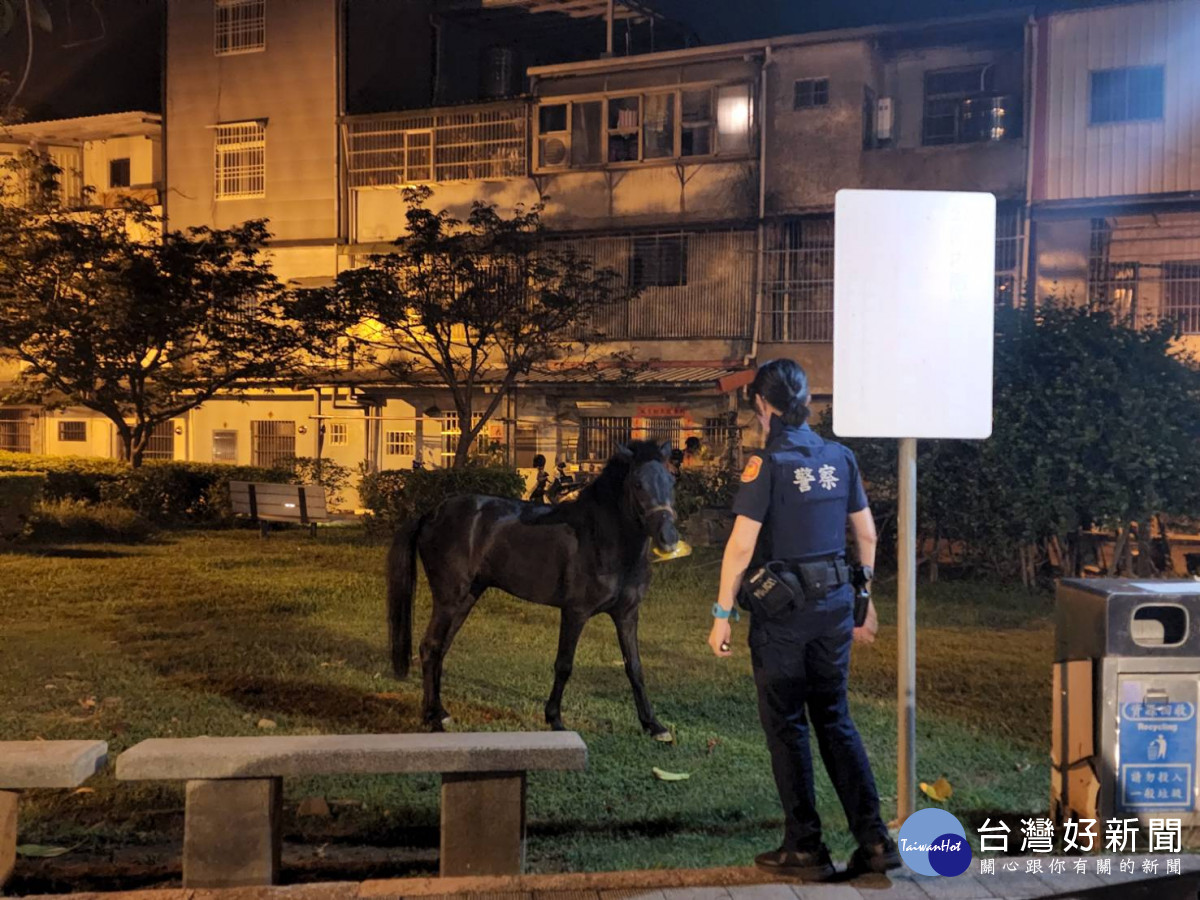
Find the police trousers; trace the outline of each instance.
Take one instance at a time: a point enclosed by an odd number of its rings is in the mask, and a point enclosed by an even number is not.
[[[785,819],[784,850],[813,851],[821,845],[821,822],[816,808],[809,731],[814,730],[821,756],[845,813],[851,832],[861,846],[877,844],[888,834],[880,815],[877,791],[865,749],[848,711],[847,688],[853,626],[853,591],[850,585],[841,585],[819,601],[808,601],[775,621],[752,615],[749,640],[760,714]]]

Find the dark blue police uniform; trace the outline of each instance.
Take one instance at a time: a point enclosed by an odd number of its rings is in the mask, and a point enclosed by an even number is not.
[[[877,844],[888,835],[880,814],[876,788],[863,743],[849,715],[846,692],[853,630],[853,587],[846,582],[832,587],[822,599],[809,598],[775,620],[751,614],[749,639],[760,712],[785,817],[784,850],[816,851],[821,844],[821,825],[815,801],[809,731],[810,720],[826,768],[845,811],[850,829],[862,847]],[[806,563],[844,559],[847,516],[868,506],[856,459],[847,447],[824,440],[807,426],[786,426],[775,415],[765,449],[756,453],[746,468],[732,511],[763,524],[751,569],[771,560]]]

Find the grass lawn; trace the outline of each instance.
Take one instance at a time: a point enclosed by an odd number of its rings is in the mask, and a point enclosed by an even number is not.
[[[260,719],[277,723],[273,733],[401,732],[419,730],[420,676],[400,684],[388,672],[383,604],[383,548],[356,529],[339,529],[311,539],[297,531],[262,540],[252,531],[173,532],[148,545],[28,546],[0,553],[0,739],[106,738],[115,753],[149,737],[262,734]],[[655,582],[642,610],[641,637],[647,684],[658,715],[677,735],[674,746],[656,743],[640,732],[613,629],[606,617],[593,620],[585,630],[564,702],[565,724],[581,733],[591,750],[586,773],[534,773],[529,780],[530,870],[547,871],[747,864],[754,852],[777,844],[781,819],[755,706],[744,624],[735,626],[735,658],[717,661],[705,645],[719,561],[709,552],[655,567]],[[927,782],[946,774],[956,790],[947,807],[971,826],[987,815],[1044,812],[1048,804],[1049,681],[1052,645],[1051,598],[974,583],[943,583],[919,588],[918,775]],[[459,730],[541,729],[557,637],[557,612],[492,592],[475,608],[447,660],[443,699]],[[286,839],[311,845],[436,848],[438,781],[429,776],[287,781]],[[182,834],[182,789],[174,784],[117,784],[110,772],[90,783],[95,793],[33,792],[23,807],[21,842],[63,845],[98,858],[116,847],[173,845]],[[854,649],[852,711],[868,745],[887,818],[895,812],[895,609],[892,583],[876,587],[882,634],[873,647]],[[840,808],[819,765],[818,790],[829,843],[836,856],[852,849]],[[296,818],[299,799],[322,795],[333,805],[333,818]],[[691,773],[690,780],[665,784],[652,778],[651,767]],[[416,640],[429,616],[424,584],[416,608]],[[392,874],[421,865],[396,861]]]

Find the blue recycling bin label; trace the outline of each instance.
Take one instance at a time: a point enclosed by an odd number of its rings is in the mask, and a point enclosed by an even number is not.
[[[1196,705],[1190,702],[1123,702],[1120,707],[1119,738],[1119,770],[1118,807],[1126,811],[1137,811],[1167,809],[1192,810],[1197,746]]]

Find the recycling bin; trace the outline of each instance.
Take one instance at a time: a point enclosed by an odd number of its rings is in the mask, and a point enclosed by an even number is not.
[[[1185,830],[1199,825],[1197,773],[1197,710],[1200,705],[1200,582],[1099,579],[1064,579],[1056,594],[1056,634],[1053,692],[1051,764],[1051,809],[1055,821],[1070,819],[1161,818],[1179,819]]]

